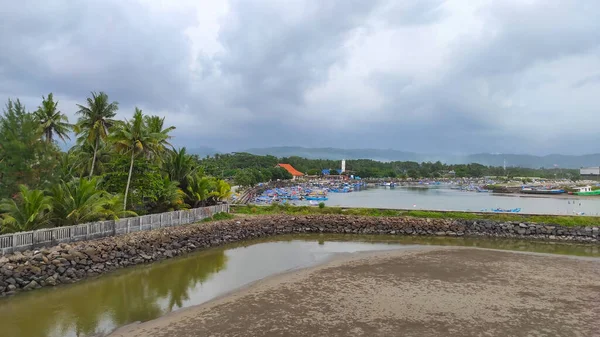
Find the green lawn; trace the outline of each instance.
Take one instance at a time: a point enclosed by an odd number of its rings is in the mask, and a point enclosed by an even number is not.
[[[560,225],[567,226],[600,226],[600,217],[580,216],[527,215],[462,212],[447,212],[433,211],[411,210],[391,210],[368,208],[352,208],[326,207],[322,208],[311,206],[302,206],[280,205],[275,204],[268,206],[256,206],[252,205],[236,206],[231,206],[231,212],[235,214],[256,215],[282,214],[299,215],[322,214],[342,214],[347,215],[370,216],[389,217],[404,216],[422,218],[468,219],[473,220],[482,219],[504,221],[528,222]]]

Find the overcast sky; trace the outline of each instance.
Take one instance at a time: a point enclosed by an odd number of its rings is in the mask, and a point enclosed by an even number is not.
[[[465,153],[490,152],[547,154],[552,153],[578,154],[600,152],[600,1],[586,0],[285,0],[145,0],[51,0],[0,0],[0,99],[20,98],[32,111],[50,91],[60,100],[60,109],[74,121],[75,103],[82,103],[91,91],[104,91],[120,104],[119,116],[130,117],[136,105],[146,113],[166,115],[167,123],[177,126],[174,143],[179,146],[206,146],[228,151],[248,148],[286,145],[312,147],[391,148],[408,151]]]

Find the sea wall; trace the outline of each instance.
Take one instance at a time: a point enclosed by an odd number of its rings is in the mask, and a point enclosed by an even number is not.
[[[431,219],[400,217],[364,217],[340,215],[316,215],[298,216],[276,215],[274,216],[257,216],[217,222],[196,224],[153,230],[72,243],[62,243],[56,246],[32,251],[18,252],[0,257],[0,295],[5,296],[20,291],[73,282],[121,268],[166,259],[199,249],[217,246],[236,241],[281,234],[300,233],[345,233],[370,234],[445,236],[479,236],[513,238],[519,237],[532,239],[598,243],[600,238],[599,227],[566,227],[524,223],[444,219]]]

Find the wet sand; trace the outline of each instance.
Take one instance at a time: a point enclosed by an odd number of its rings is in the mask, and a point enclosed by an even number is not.
[[[485,336],[600,336],[600,264],[599,260],[466,248],[426,248],[412,251],[403,250],[361,254],[342,257],[318,267],[277,275],[203,305],[178,311],[152,321],[124,327],[113,333],[112,337],[258,336]]]

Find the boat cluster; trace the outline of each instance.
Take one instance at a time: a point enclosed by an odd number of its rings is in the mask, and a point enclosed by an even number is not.
[[[254,202],[259,204],[283,203],[301,201],[309,201],[309,204],[316,205],[322,201],[328,201],[328,193],[348,193],[360,190],[366,188],[366,184],[361,182],[351,183],[334,183],[328,182],[324,183],[316,182],[312,182],[307,184],[278,188],[268,189],[266,190],[255,198]]]

